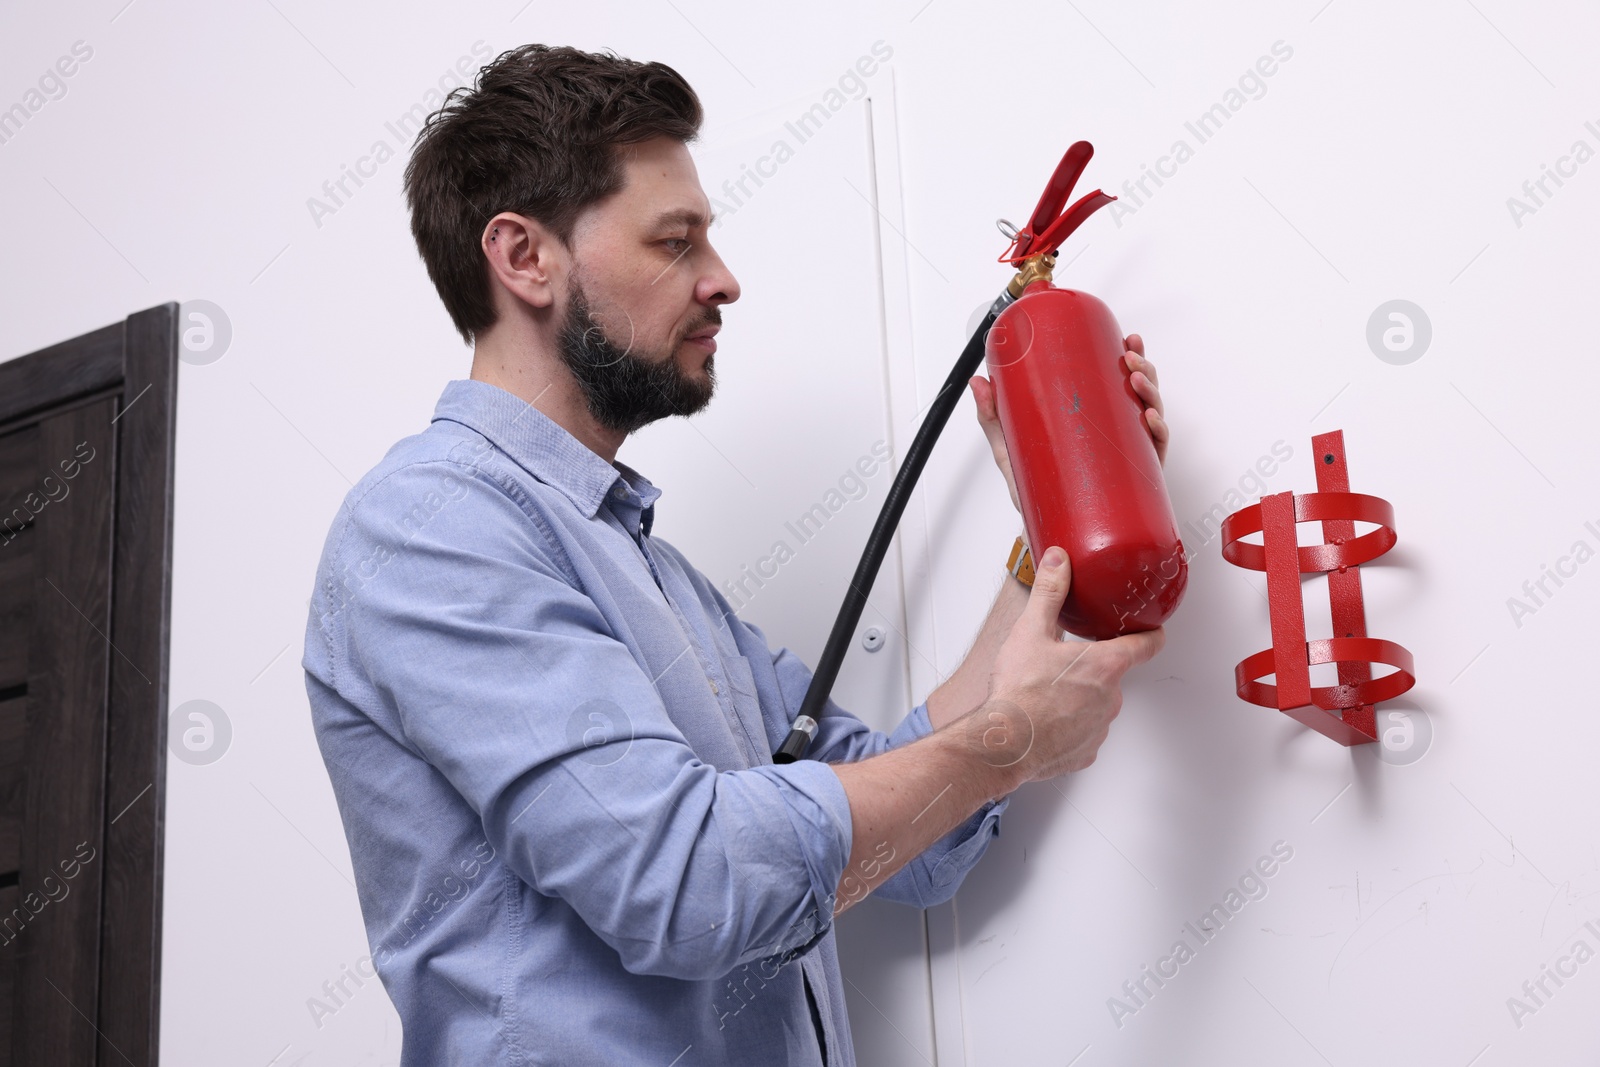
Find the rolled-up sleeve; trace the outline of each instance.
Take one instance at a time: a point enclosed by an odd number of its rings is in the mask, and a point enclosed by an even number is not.
[[[964,878],[983,856],[991,839],[1000,834],[1000,818],[1011,800],[1009,795],[984,804],[965,821],[930,846],[875,889],[871,895],[920,908],[942,904],[954,896]],[[797,761],[792,767],[812,760],[828,763],[857,762],[920,739],[933,732],[925,701],[919,704],[888,734],[874,729],[829,698],[825,705],[805,760]],[[741,643],[765,649],[777,673],[786,723],[797,713],[814,672],[786,646],[774,652],[758,625],[739,619],[734,624],[748,632]]]
[[[810,947],[831,923],[833,899],[852,846],[848,800],[836,773],[821,761],[722,772],[700,760],[669,717],[657,688],[551,548],[554,536],[489,475],[462,465],[431,461],[399,469],[372,488],[350,513],[346,559],[368,558],[360,585],[337,612],[344,648],[395,714],[402,739],[446,778],[480,816],[487,839],[515,872],[535,890],[568,903],[633,973],[713,979],[751,961]],[[398,535],[391,521],[447,482],[461,491],[418,527]]]
[[[944,903],[955,895],[966,875],[978,862],[987,850],[990,840],[1000,835],[1001,817],[1011,800],[1009,795],[983,805],[961,824],[941,838],[876,889],[873,895],[896,902],[924,908]],[[889,748],[912,742],[933,732],[925,701],[916,707],[889,736]]]

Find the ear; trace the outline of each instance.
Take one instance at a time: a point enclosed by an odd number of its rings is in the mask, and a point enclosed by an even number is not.
[[[568,268],[570,257],[556,235],[537,221],[513,212],[502,212],[487,222],[480,236],[480,246],[488,264],[491,277],[513,297],[532,307],[548,307],[554,305],[558,281]]]

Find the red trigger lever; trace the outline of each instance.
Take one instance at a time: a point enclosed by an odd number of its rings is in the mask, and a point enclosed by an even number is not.
[[[1070,146],[1062,158],[1026,226],[1019,231],[997,261],[1014,264],[1031,257],[1052,253],[1095,211],[1117,199],[1097,189],[1081,198],[1063,213],[1062,208],[1093,154],[1093,147],[1088,141],[1079,141]]]

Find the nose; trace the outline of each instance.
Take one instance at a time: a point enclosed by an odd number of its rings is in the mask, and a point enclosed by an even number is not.
[[[738,282],[716,251],[711,250],[712,261],[710,267],[700,280],[697,295],[700,302],[714,307],[733,302],[739,298],[741,290]]]

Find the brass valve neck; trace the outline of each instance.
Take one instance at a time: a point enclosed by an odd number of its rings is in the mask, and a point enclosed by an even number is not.
[[[1025,259],[1013,279],[1008,283],[1007,290],[1013,299],[1019,298],[1026,287],[1036,281],[1043,280],[1049,283],[1053,278],[1053,270],[1056,259],[1056,253],[1052,252]]]

